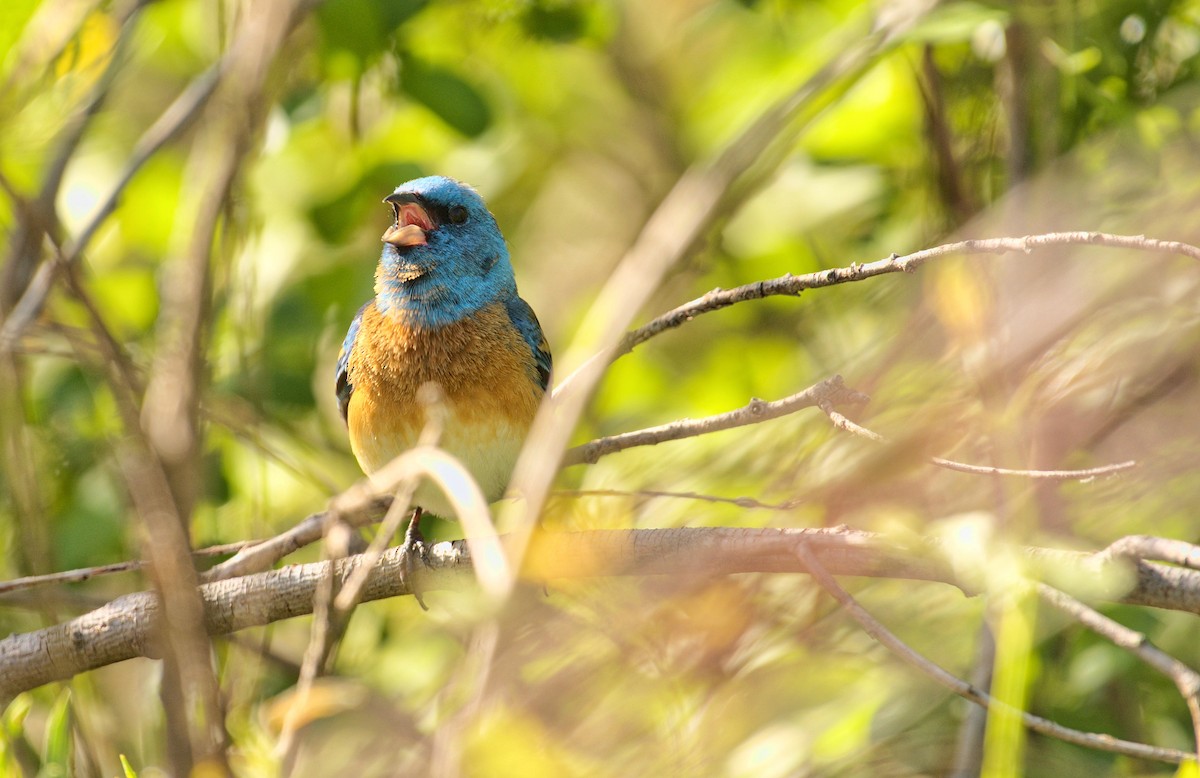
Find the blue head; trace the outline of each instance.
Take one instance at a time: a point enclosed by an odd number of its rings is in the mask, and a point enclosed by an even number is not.
[[[456,321],[496,301],[505,300],[515,294],[516,287],[508,251],[496,221],[477,192],[466,185],[440,175],[408,181],[383,200],[393,207],[394,223],[383,235],[384,247],[376,274],[376,305],[382,313],[397,312],[416,326],[439,327]]]

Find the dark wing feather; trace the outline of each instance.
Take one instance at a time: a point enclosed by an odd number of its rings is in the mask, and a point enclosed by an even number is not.
[[[552,366],[552,357],[548,343],[536,316],[530,306],[521,297],[513,296],[507,303],[507,309],[511,320],[530,348],[535,364],[540,384],[543,390],[548,390]]]
[[[340,413],[344,421],[348,419],[348,407],[353,390],[353,386],[350,382],[348,372],[350,355],[355,343],[361,324],[364,310],[374,301],[369,301],[359,309],[351,323],[339,354],[336,369],[336,394]]]

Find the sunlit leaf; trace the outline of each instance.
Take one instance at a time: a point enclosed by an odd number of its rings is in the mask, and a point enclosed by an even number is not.
[[[138,774],[129,761],[125,754],[120,754],[119,757],[124,777],[125,778],[138,778]]]
[[[46,778],[66,778],[72,774],[73,754],[71,695],[69,689],[63,689],[59,694],[49,712],[46,724],[46,736],[42,769],[40,775]]]

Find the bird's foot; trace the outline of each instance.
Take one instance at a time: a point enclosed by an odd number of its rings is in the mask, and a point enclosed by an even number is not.
[[[428,566],[428,548],[419,527],[419,523],[423,510],[418,506],[413,512],[401,547],[401,554],[403,561],[401,577],[420,606],[425,611],[429,610],[419,590],[413,582],[412,574],[414,558],[419,559],[423,565]]]

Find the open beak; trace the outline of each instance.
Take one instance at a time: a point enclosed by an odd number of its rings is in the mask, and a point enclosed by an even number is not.
[[[384,202],[391,204],[394,211],[394,222],[383,234],[382,241],[397,247],[408,247],[427,244],[427,232],[436,228],[429,214],[413,195],[405,193],[398,193],[385,198]]]

